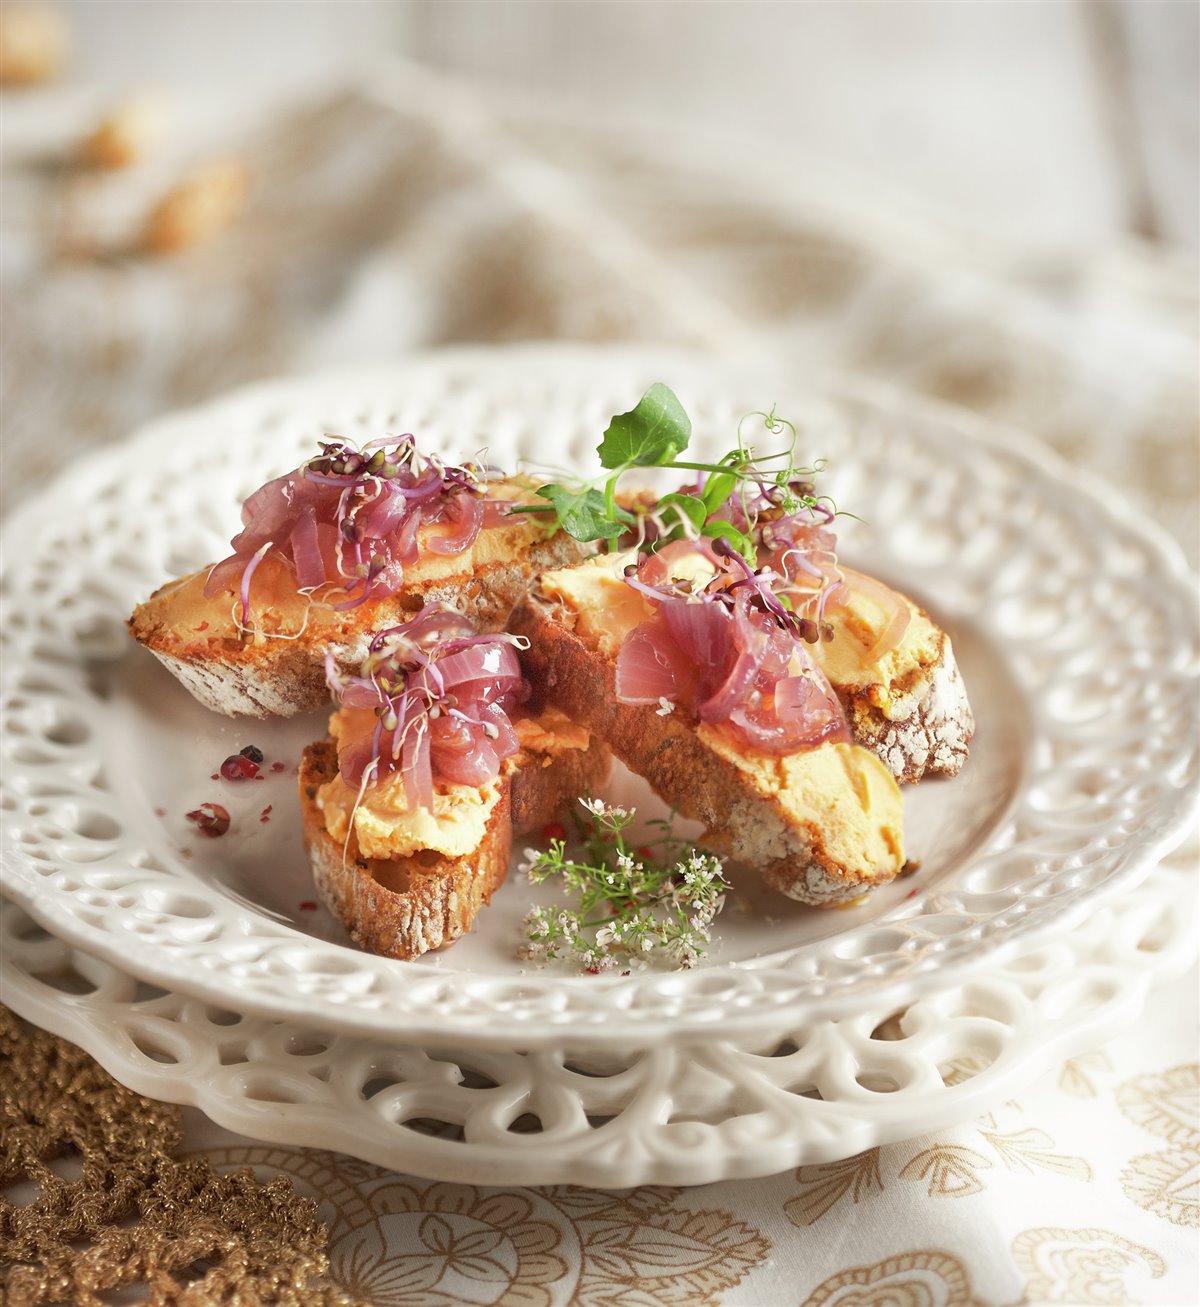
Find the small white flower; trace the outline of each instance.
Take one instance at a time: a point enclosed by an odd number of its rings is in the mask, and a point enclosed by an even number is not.
[[[534,937],[541,937],[545,935],[549,927],[549,923],[544,908],[534,906],[526,915],[524,922],[526,933]]]
[[[593,816],[603,816],[606,810],[605,805],[601,799],[590,799],[582,796],[579,801],[586,811],[590,812]]]
[[[596,945],[601,948],[606,948],[608,945],[619,942],[619,936],[617,930],[612,926],[606,926],[601,927],[597,932],[596,937]]]
[[[699,955],[692,941],[686,938],[677,938],[670,941],[667,945],[667,950],[670,956],[683,968],[692,968],[698,960]]]
[[[637,865],[632,857],[626,853],[620,853],[617,857],[617,864],[620,870],[628,874],[632,873],[635,869]]]
[[[655,710],[657,715],[662,716],[666,716],[672,713],[676,705],[664,696],[660,696],[658,701],[659,707]]]

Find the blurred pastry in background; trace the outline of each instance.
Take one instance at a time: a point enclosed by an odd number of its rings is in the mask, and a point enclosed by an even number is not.
[[[165,134],[168,116],[163,96],[150,92],[142,92],[127,97],[116,104],[81,144],[78,157],[85,166],[104,169],[121,169],[143,161],[161,142]]]
[[[202,244],[216,237],[232,223],[243,206],[249,187],[249,171],[237,158],[223,158],[208,162],[194,170],[169,190],[151,211],[145,225],[142,240],[143,249],[152,253],[174,253]]]
[[[9,87],[33,86],[52,80],[60,74],[66,62],[70,42],[67,22],[61,12],[47,5],[17,3],[0,6],[0,86]]]

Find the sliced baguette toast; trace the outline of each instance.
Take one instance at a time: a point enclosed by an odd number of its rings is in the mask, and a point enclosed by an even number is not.
[[[606,777],[610,761],[608,750],[550,710],[534,718],[516,720],[523,748],[505,763],[498,784],[499,792],[477,845],[464,855],[452,856],[426,849],[398,859],[364,857],[352,826],[344,841],[331,836],[321,804],[321,790],[338,777],[338,750],[330,739],[306,747],[300,767],[299,790],[305,840],[319,896],[361,948],[405,960],[451,943],[469,930],[479,912],[506,877],[515,836],[540,829],[582,796],[595,791]]]
[[[471,619],[480,631],[501,630],[518,598],[541,571],[575,562],[584,554],[578,543],[561,531],[549,537],[527,517],[514,517],[511,522],[481,532],[473,545],[458,555],[423,553],[406,572],[404,588],[389,597],[340,612],[297,594],[294,575],[286,559],[268,555],[254,576],[255,618],[255,634],[242,636],[234,619],[238,598],[236,585],[210,598],[204,595],[207,569],[162,587],[135,609],[127,624],[134,639],[151,651],[205,707],[230,716],[288,716],[318,708],[329,701],[324,665],[326,650],[346,669],[361,663],[373,631],[407,621],[427,603],[444,602]]]
[[[849,744],[825,744],[806,752],[783,757],[754,754],[737,746],[720,728],[701,722],[683,705],[664,715],[652,705],[623,704],[616,699],[615,652],[623,627],[643,615],[608,611],[582,615],[562,594],[534,589],[516,606],[508,628],[531,642],[522,663],[535,690],[602,741],[677,811],[706,825],[705,844],[757,870],[772,887],[801,902],[827,907],[846,902],[893,878],[904,864],[902,804],[894,778],[873,754]]]
[[[812,652],[841,701],[855,742],[877,753],[900,783],[913,783],[928,775],[956,775],[966,760],[975,722],[949,637],[915,601],[874,578],[840,566],[847,583],[842,603],[828,605],[823,613],[832,637],[813,645]],[[888,607],[901,604],[909,613],[905,632],[894,648],[881,655],[873,652],[889,617],[879,595],[888,596]],[[624,508],[644,512],[658,505],[658,496],[648,490],[621,497]],[[760,545],[759,563],[779,567],[770,549]],[[779,514],[771,510],[758,516],[759,523],[767,523]],[[637,542],[633,532],[622,541],[627,548]]]

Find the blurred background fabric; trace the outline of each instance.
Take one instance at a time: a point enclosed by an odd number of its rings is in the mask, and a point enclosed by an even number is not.
[[[456,342],[648,341],[773,360],[791,380],[848,370],[1022,426],[1126,492],[1197,557],[1197,56],[1200,8],[1190,3],[864,4],[381,3],[195,4],[79,0],[59,7],[70,49],[55,81],[3,94],[3,211],[0,220],[4,345],[0,382],[5,506],[69,454],[119,438],[149,417],[267,375],[391,358],[411,349]],[[147,213],[194,168],[232,159],[248,180],[247,200],[225,231],[173,254],[144,252]],[[157,97],[161,140],[128,168],[80,167],[77,145],[120,98],[150,89]]]

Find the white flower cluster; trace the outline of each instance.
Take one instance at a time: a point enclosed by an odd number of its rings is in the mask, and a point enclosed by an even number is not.
[[[525,938],[520,955],[533,963],[568,958],[590,973],[644,968],[650,955],[660,954],[679,967],[694,967],[711,941],[711,922],[724,905],[726,888],[720,860],[667,836],[658,842],[671,852],[663,862],[655,861],[651,847],[630,852],[622,836],[634,813],[599,800],[580,800],[592,821],[594,833],[586,842],[592,862],[568,860],[562,841],[553,841],[547,850],[527,849],[522,867],[535,884],[556,876],[579,897],[579,911],[532,908],[525,918]]]

